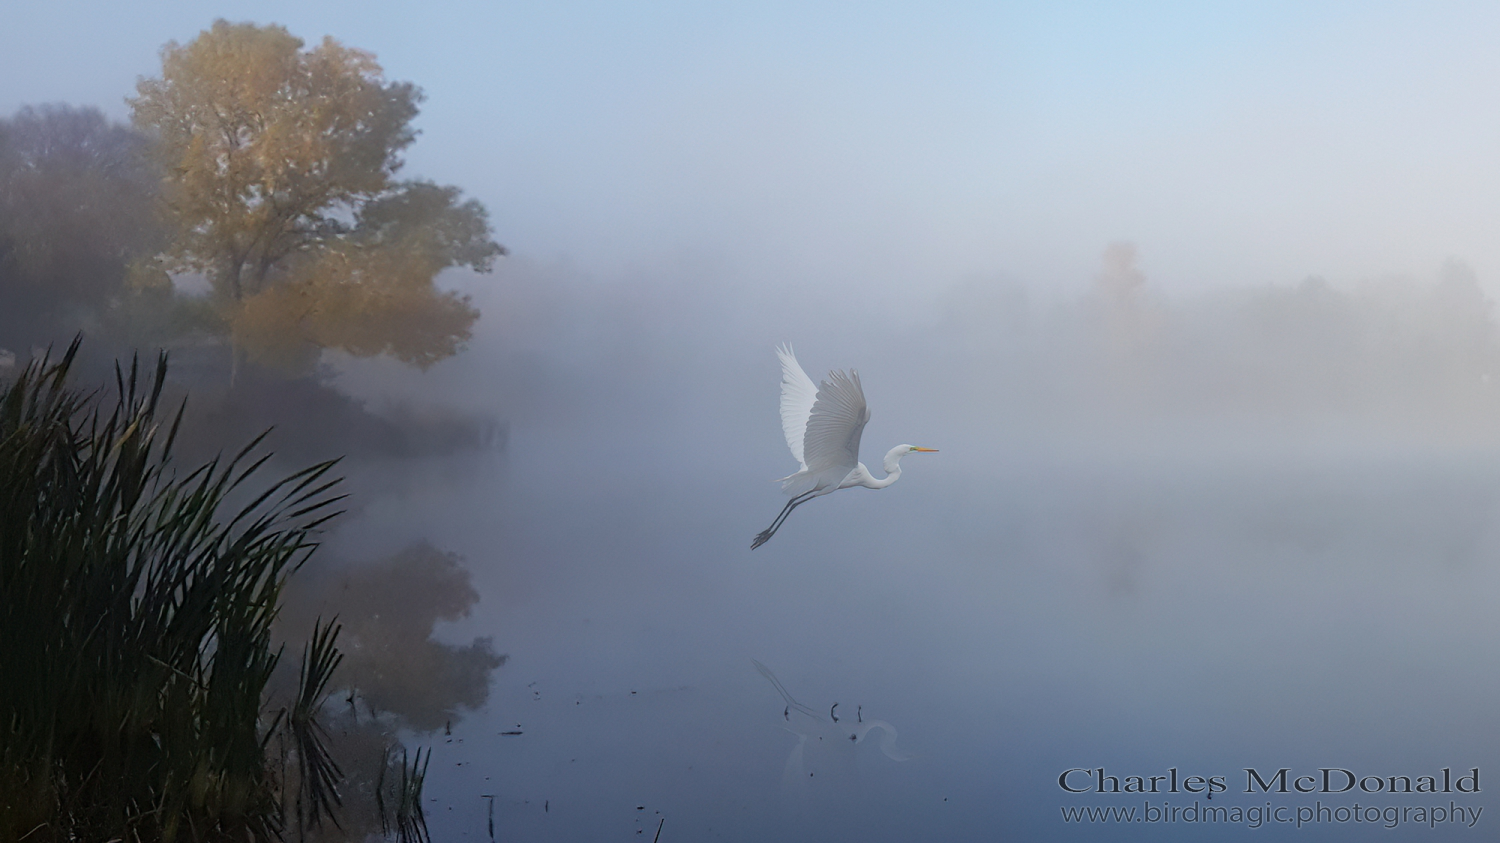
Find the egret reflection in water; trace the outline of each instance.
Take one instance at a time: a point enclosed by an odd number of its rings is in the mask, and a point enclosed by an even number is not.
[[[809,779],[815,779],[817,773],[825,770],[840,778],[852,775],[856,747],[874,730],[881,730],[879,747],[886,756],[895,761],[905,761],[913,756],[895,749],[897,730],[888,722],[863,716],[862,706],[857,706],[853,717],[838,714],[839,703],[834,703],[826,715],[796,701],[768,667],[756,660],[751,659],[756,668],[775,688],[785,702],[783,728],[797,736],[798,740],[788,757],[783,774],[783,785],[805,795]]]

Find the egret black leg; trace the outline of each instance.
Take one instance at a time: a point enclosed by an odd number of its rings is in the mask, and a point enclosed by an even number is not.
[[[815,490],[805,494],[794,500],[786,507],[773,526],[773,532],[778,529],[786,519],[790,512],[802,503],[806,502],[819,495],[819,491]]]
[[[758,534],[752,544],[750,549],[755,549],[768,541],[779,528],[791,511],[800,504],[816,496],[816,490],[796,497],[789,501],[774,521],[770,527]]]
[[[812,493],[806,493],[788,502],[769,529],[769,533],[774,533],[779,528],[786,518],[794,508],[812,497]]]

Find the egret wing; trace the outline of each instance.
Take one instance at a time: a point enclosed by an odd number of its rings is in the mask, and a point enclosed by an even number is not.
[[[804,457],[804,444],[808,423],[816,400],[817,388],[796,360],[790,345],[784,345],[776,349],[782,366],[782,379],[780,409],[784,434],[792,455],[798,460],[804,471],[809,465]]]
[[[808,471],[814,473],[836,468],[853,469],[858,463],[860,441],[863,430],[870,417],[857,372],[852,369],[849,374],[835,370],[821,383],[808,421],[804,442],[804,462]]]

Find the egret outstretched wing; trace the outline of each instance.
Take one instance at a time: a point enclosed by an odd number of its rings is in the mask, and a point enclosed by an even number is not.
[[[784,433],[790,451],[804,470],[808,467],[804,455],[804,445],[806,430],[817,397],[817,388],[799,364],[789,344],[776,349],[783,369],[782,377],[780,409]]]
[[[809,471],[816,472],[835,467],[845,467],[846,472],[852,471],[859,462],[859,449],[862,432],[870,417],[857,372],[851,370],[849,374],[835,370],[821,383],[808,423],[804,443],[804,461]]]

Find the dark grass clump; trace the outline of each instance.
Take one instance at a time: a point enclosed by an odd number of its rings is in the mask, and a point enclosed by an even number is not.
[[[229,460],[218,459],[179,475],[170,459],[183,408],[165,418],[157,408],[167,368],[164,356],[151,374],[118,371],[112,410],[100,394],[69,389],[64,382],[78,346],[76,341],[59,363],[36,362],[0,390],[0,840],[57,841],[277,840],[285,832],[289,803],[303,827],[334,810],[339,772],[324,748],[313,719],[336,658],[331,633],[319,629],[305,661],[299,698],[273,717],[265,699],[266,684],[281,653],[271,648],[271,628],[283,582],[314,550],[313,531],[334,512],[330,461],[258,488],[249,481],[270,455],[254,457],[259,437]],[[295,764],[274,763],[267,743],[277,733],[289,733]]]

